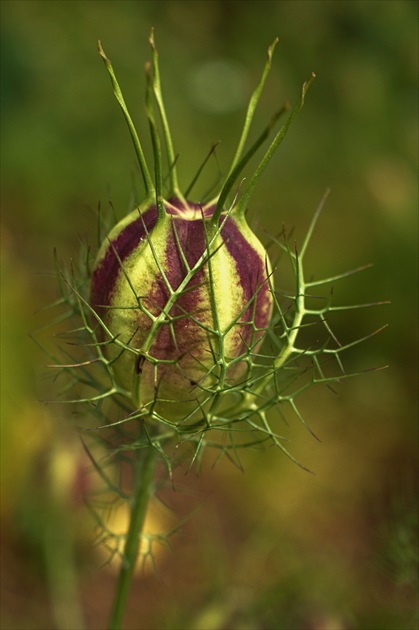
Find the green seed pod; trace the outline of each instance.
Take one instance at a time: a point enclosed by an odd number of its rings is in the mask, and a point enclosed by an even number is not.
[[[182,418],[214,389],[222,379],[226,386],[235,384],[244,377],[251,352],[255,352],[257,345],[269,323],[272,310],[272,294],[268,280],[269,266],[264,248],[249,228],[243,216],[221,214],[218,228],[210,235],[215,206],[201,206],[176,199],[164,203],[165,215],[160,219],[155,204],[144,210],[136,210],[114,228],[99,253],[91,283],[91,305],[112,335],[131,348],[132,352],[111,344],[109,348],[118,384],[131,390],[137,405],[150,404],[157,399],[167,418]]]

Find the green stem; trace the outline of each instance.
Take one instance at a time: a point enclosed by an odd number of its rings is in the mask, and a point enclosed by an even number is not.
[[[288,119],[278,132],[271,144],[252,177],[246,190],[238,203],[236,213],[243,215],[247,207],[250,197],[257,182],[268,164],[285,137],[294,119],[302,108],[304,104],[306,93],[316,75],[312,73],[311,77],[303,84],[301,96],[291,112]]]
[[[129,526],[115,596],[108,629],[113,630],[120,630],[135,567],[138,555],[141,534],[144,524],[149,500],[152,490],[156,458],[156,450],[150,446],[144,449],[138,449],[135,453],[135,484]]]
[[[147,165],[139,138],[133,122],[127,108],[125,101],[110,60],[106,55],[99,39],[98,44],[98,51],[104,62],[110,77],[116,99],[121,108],[128,126],[141,171],[146,191],[148,197],[154,193],[154,186]]]
[[[145,67],[146,73],[147,84],[146,95],[146,101],[145,106],[150,128],[153,149],[155,173],[155,196],[158,213],[158,218],[160,222],[165,218],[166,214],[164,203],[163,194],[162,156],[161,151],[160,141],[155,122],[152,103],[152,78],[150,64],[147,62]]]
[[[184,202],[178,183],[176,165],[176,159],[169,125],[164,104],[161,87],[160,74],[158,59],[158,53],[154,39],[154,29],[152,29],[150,34],[149,41],[152,51],[153,77],[153,90],[162,124],[168,162],[170,183],[169,197],[175,196]]]
[[[243,151],[256,107],[260,98],[265,83],[271,67],[273,53],[278,42],[278,38],[276,38],[268,50],[268,58],[263,71],[261,79],[250,100],[247,111],[244,125],[240,140],[226,179],[230,176],[239,162]]]
[[[282,108],[273,115],[268,125],[240,161],[235,166],[225,181],[218,199],[216,208],[211,219],[213,226],[217,226],[221,215],[224,210],[224,205],[230,193],[233,186],[241,172],[259,148],[268,137],[277,120],[288,108],[287,102]]]

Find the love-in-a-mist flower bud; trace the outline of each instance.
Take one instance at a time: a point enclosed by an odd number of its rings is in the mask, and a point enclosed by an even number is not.
[[[166,417],[181,417],[203,400],[222,382],[224,388],[237,383],[245,376],[250,352],[254,352],[270,320],[272,308],[272,294],[268,279],[269,265],[264,248],[249,228],[243,216],[222,212],[215,228],[212,221],[216,205],[203,206],[172,198],[163,204],[164,214],[159,215],[156,205],[135,210],[115,227],[101,248],[92,278],[91,303],[111,335],[127,346],[109,345],[109,352],[115,360],[114,372],[118,381],[124,388],[131,389],[137,405],[145,405],[157,400]]]
[[[101,247],[97,257],[91,283],[90,303],[99,327],[99,340],[116,385],[130,396],[136,407],[159,419],[201,422],[218,405],[225,394],[248,386],[253,362],[270,322],[273,300],[270,265],[265,249],[247,225],[245,211],[254,185],[285,135],[294,115],[302,105],[309,82],[303,87],[302,95],[285,125],[280,129],[243,193],[238,194],[238,178],[243,168],[268,135],[278,115],[272,121],[246,154],[242,155],[252,116],[269,70],[275,42],[268,51],[268,58],[262,78],[251,99],[239,146],[220,193],[210,202],[204,204],[188,202],[179,190],[176,172],[176,161],[161,92],[157,52],[151,33],[152,63],[145,66],[148,83],[146,106],[154,152],[155,178],[150,176],[141,145],[110,62],[99,43],[99,51],[110,75],[115,95],[127,121],[140,166],[146,190],[145,201],[113,228]],[[169,193],[164,199],[160,139],[154,117],[155,106],[160,117],[169,168]],[[234,201],[228,201],[235,192]]]

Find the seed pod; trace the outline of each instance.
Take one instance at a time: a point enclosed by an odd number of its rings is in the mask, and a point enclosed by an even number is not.
[[[160,217],[156,205],[134,211],[114,228],[99,252],[91,283],[91,304],[110,334],[126,345],[126,350],[115,344],[105,346],[110,358],[115,360],[114,371],[117,382],[126,389],[130,389],[136,405],[158,404],[155,408],[167,418],[182,418],[221,389],[225,390],[245,378],[247,368],[271,317],[272,297],[268,280],[269,266],[264,248],[249,228],[243,216],[221,214],[218,228],[212,233],[212,219],[216,205],[202,206],[174,198],[164,204],[165,215]]]
[[[220,192],[213,201],[203,206],[185,200],[177,181],[176,160],[161,91],[157,51],[151,31],[152,63],[146,64],[147,87],[146,110],[151,132],[155,170],[154,182],[150,175],[141,145],[111,64],[99,41],[98,48],[110,76],[116,98],[127,122],[139,163],[146,191],[146,201],[114,227],[100,249],[92,276],[90,303],[100,324],[99,336],[115,383],[129,395],[137,408],[145,409],[160,420],[201,420],[207,409],[215,409],[223,395],[233,389],[243,391],[251,374],[253,360],[270,320],[273,302],[270,267],[266,252],[246,223],[245,213],[253,188],[285,136],[294,117],[303,105],[305,94],[314,75],[303,86],[301,97],[278,132],[238,201],[236,195],[232,205],[227,204],[242,170],[269,134],[278,117],[288,108],[281,108],[260,136],[242,157],[252,117],[271,65],[272,56],[277,40],[271,45],[261,79],[251,98],[239,145]],[[163,172],[160,139],[154,115],[155,107],[159,114],[169,170],[168,202],[163,197]]]

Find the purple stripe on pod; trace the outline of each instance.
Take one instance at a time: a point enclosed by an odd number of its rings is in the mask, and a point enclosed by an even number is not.
[[[222,230],[222,236],[227,250],[234,260],[245,298],[243,306],[247,301],[252,300],[242,317],[242,321],[254,322],[256,328],[265,329],[269,323],[272,309],[272,298],[267,278],[266,261],[255,248],[243,235],[234,218],[228,218]]]
[[[105,307],[110,305],[115,283],[121,271],[121,264],[135,249],[139,244],[146,237],[146,233],[151,231],[157,222],[157,210],[156,206],[152,206],[135,219],[122,230],[114,240],[110,242],[104,257],[100,260],[93,273],[92,277],[90,301],[92,306],[101,318],[106,310]]]
[[[209,355],[208,351],[207,332],[197,321],[212,326],[212,313],[208,306],[208,287],[202,287],[205,277],[203,268],[199,268],[193,275],[185,288],[169,311],[171,325],[165,324],[160,328],[149,354],[157,359],[176,361],[176,364],[159,365],[159,379],[161,381],[162,395],[173,396],[175,391],[190,389],[190,382],[201,380],[207,372],[207,368],[201,366],[208,364]],[[194,267],[206,249],[204,225],[201,220],[192,221],[173,215],[171,230],[166,243],[163,265],[167,280],[173,290],[177,290],[187,274],[186,261],[190,270]],[[168,288],[159,276],[144,303],[156,316],[165,307],[169,298]],[[196,322],[187,315],[192,315]]]

